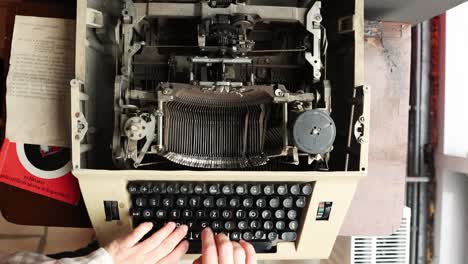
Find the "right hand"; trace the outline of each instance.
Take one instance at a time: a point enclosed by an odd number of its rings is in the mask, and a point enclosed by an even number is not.
[[[255,264],[257,263],[255,250],[251,244],[245,241],[235,242],[231,242],[225,234],[221,233],[215,236],[209,227],[202,231],[202,255],[192,263],[195,264]]]

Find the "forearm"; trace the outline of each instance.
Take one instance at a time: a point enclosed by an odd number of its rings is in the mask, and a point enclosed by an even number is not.
[[[8,256],[0,257],[0,263],[3,264],[113,264],[112,258],[105,249],[101,248],[84,257],[72,258],[65,258],[56,260],[40,254],[28,252],[23,252]]]

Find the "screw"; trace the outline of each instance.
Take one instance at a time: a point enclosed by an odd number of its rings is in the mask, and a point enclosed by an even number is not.
[[[318,79],[322,76],[321,75],[320,71],[315,71],[314,73],[314,77],[317,79]]]
[[[172,92],[171,89],[165,89],[163,92],[164,95],[167,95],[171,93]]]
[[[280,89],[276,89],[275,91],[275,95],[278,97],[283,97],[284,96],[284,92]]]
[[[362,117],[359,117],[359,122],[364,123],[365,121],[365,120],[364,116],[360,116]]]
[[[76,118],[79,118],[80,117],[80,113],[78,112],[76,112],[75,115]]]
[[[320,22],[322,21],[322,16],[319,14],[318,14],[314,17],[315,21]]]
[[[75,140],[80,140],[80,136],[79,135],[75,135]]]

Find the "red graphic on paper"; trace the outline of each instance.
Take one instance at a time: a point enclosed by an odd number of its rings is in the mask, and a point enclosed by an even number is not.
[[[5,139],[0,153],[0,181],[13,186],[61,201],[71,204],[76,204],[80,196],[80,191],[77,179],[71,174],[70,155],[69,150],[61,148],[36,145],[31,145],[16,143]]]

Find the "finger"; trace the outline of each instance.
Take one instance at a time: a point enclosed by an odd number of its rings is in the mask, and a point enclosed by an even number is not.
[[[243,248],[240,244],[236,242],[232,242],[233,246],[234,262],[234,264],[245,264],[246,258],[246,254]]]
[[[223,233],[221,233],[217,235],[216,234],[215,239],[218,256],[223,256],[219,258],[219,264],[233,264],[233,247],[231,242],[227,236]]]
[[[202,263],[205,264],[217,264],[218,260],[216,244],[214,239],[214,235],[210,228],[205,228],[202,232]]]
[[[184,238],[187,234],[188,228],[186,225],[181,225],[181,226],[177,228],[166,238],[162,241],[158,247],[150,252],[150,255],[152,256],[151,260],[158,261],[169,255],[175,248]]]
[[[193,264],[202,264],[202,256],[199,257],[193,261]]]
[[[160,261],[159,260],[158,264],[173,264],[178,263],[183,256],[187,253],[189,246],[189,245],[188,241],[182,241],[172,252]]]
[[[127,236],[122,238],[121,242],[122,246],[128,248],[132,247],[136,244],[152,229],[153,225],[151,222],[147,222],[141,224],[136,228],[128,235]]]
[[[173,232],[177,225],[173,222],[169,222],[163,227],[152,235],[149,238],[142,242],[138,246],[143,253],[147,253],[152,250],[156,248]]]
[[[243,248],[246,254],[246,264],[255,264],[257,263],[256,254],[254,247],[249,243],[245,241],[241,240],[240,243],[240,244]]]

